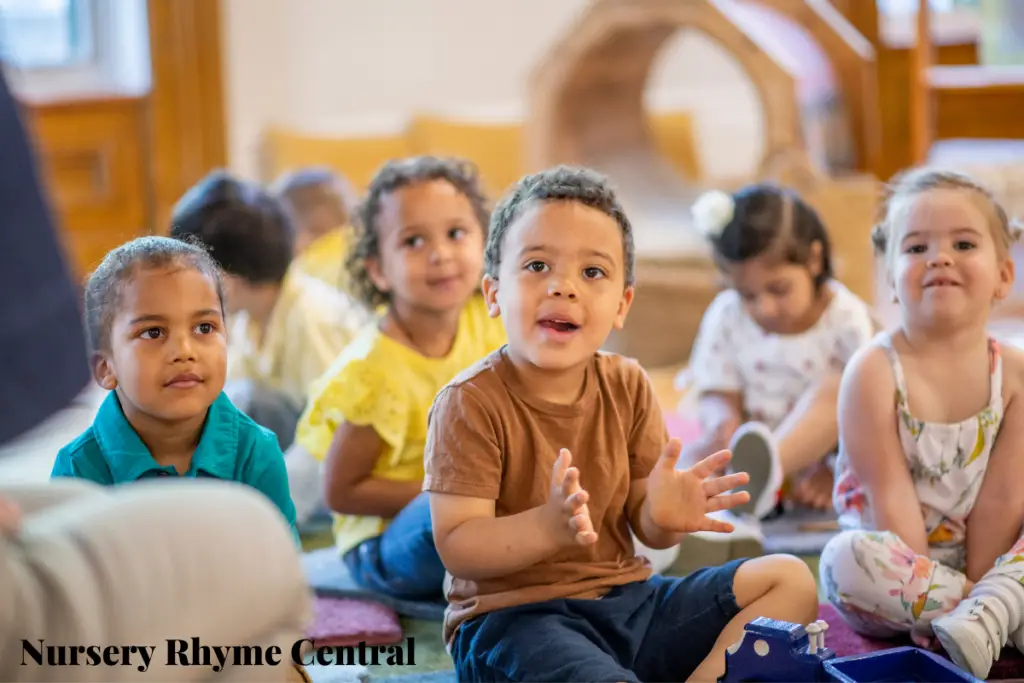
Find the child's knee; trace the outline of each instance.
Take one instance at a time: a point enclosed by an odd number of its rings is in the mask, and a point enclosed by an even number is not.
[[[817,586],[813,573],[804,561],[792,555],[775,554],[749,560],[743,563],[737,571],[734,581],[734,591],[738,604],[742,608],[760,598],[771,595],[785,598],[796,618],[806,621],[812,621],[817,618],[818,609]]]

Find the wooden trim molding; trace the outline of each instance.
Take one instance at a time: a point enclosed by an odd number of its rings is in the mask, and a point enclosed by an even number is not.
[[[152,71],[150,157],[152,164],[152,231],[161,234],[167,231],[170,212],[177,199],[192,185],[211,169],[224,166],[227,158],[220,36],[220,3],[215,0],[148,0],[148,9]]]

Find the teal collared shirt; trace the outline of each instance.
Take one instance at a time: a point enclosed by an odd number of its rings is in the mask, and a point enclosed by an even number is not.
[[[288,478],[283,455],[276,437],[272,432],[256,424],[234,406],[223,391],[210,407],[199,442],[185,477],[206,477],[243,483],[261,491],[279,508],[298,539],[295,524],[295,510],[290,494]],[[115,393],[111,391],[101,405],[92,425],[76,439],[59,451],[50,478],[65,477],[86,479],[102,485],[117,485],[158,477],[179,476],[174,466],[161,466],[153,457],[125,416]]]

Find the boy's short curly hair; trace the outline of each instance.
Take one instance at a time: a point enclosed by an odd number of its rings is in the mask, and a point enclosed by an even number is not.
[[[630,287],[635,284],[635,249],[632,226],[615,192],[606,177],[591,169],[562,165],[534,174],[526,176],[516,183],[496,207],[492,215],[485,251],[485,274],[497,280],[500,266],[504,239],[510,227],[526,209],[536,203],[545,202],[572,201],[596,209],[613,219],[621,229],[624,256],[625,284]]]
[[[419,156],[388,161],[377,171],[355,216],[355,239],[346,261],[346,267],[350,277],[350,291],[371,309],[390,303],[390,295],[376,287],[369,275],[366,265],[367,258],[380,258],[380,249],[378,221],[384,197],[404,187],[439,180],[448,182],[469,201],[482,230],[486,232],[490,216],[490,211],[477,168],[472,162],[458,158],[431,156]]]
[[[206,176],[184,194],[172,211],[170,237],[202,243],[224,272],[254,284],[279,284],[284,278],[292,261],[295,236],[293,217],[285,205],[258,185],[238,178],[223,170],[216,170]]]
[[[898,175],[888,184],[884,198],[879,210],[879,219],[872,231],[871,236],[876,255],[883,257],[888,261],[892,256],[894,232],[907,220],[912,200],[930,190],[962,190],[976,201],[988,219],[991,234],[1001,255],[1008,256],[1012,245],[1020,239],[1021,229],[1018,223],[1012,219],[991,190],[969,175],[955,171],[918,166]]]
[[[87,280],[84,296],[84,308],[85,322],[90,351],[94,353],[109,350],[111,326],[119,308],[125,286],[139,270],[172,267],[196,270],[213,281],[223,315],[224,307],[224,293],[220,270],[214,260],[202,247],[187,241],[159,236],[145,236],[130,241],[110,251]]]

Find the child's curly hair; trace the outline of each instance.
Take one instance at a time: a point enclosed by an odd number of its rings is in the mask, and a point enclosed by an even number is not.
[[[964,173],[925,167],[917,167],[898,175],[889,183],[879,210],[878,220],[871,233],[872,242],[877,256],[884,257],[887,262],[892,258],[894,245],[893,236],[896,229],[906,221],[913,199],[930,190],[944,189],[965,191],[977,200],[979,208],[987,215],[992,236],[1001,255],[1008,256],[1010,248],[1021,237],[1021,228],[1009,215],[993,193],[979,181]]]
[[[599,211],[615,221],[622,232],[625,284],[632,287],[635,283],[635,250],[632,224],[626,215],[615,191],[605,176],[589,168],[561,165],[521,178],[501,201],[494,211],[485,250],[485,273],[497,280],[502,257],[503,241],[512,224],[532,205],[543,202],[576,202]]]
[[[346,261],[346,267],[350,276],[350,287],[353,294],[372,309],[390,303],[390,294],[378,289],[369,276],[366,266],[367,259],[380,257],[378,221],[384,197],[404,187],[437,180],[447,181],[469,200],[485,237],[490,217],[490,211],[477,168],[473,163],[463,159],[432,156],[419,156],[388,161],[378,170],[370,184],[364,200],[359,206],[355,215],[355,241]]]

